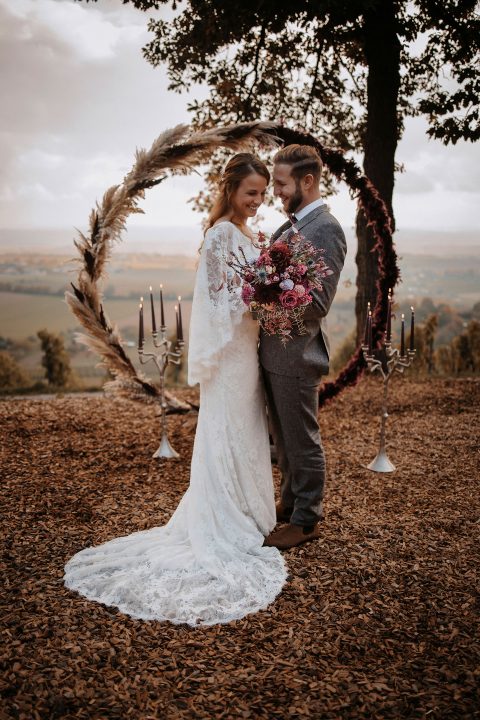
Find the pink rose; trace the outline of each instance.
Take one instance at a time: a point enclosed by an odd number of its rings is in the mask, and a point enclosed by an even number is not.
[[[294,290],[298,296],[302,296],[306,294],[305,293],[306,291],[304,286],[299,284],[298,284],[294,286]]]
[[[310,294],[309,293],[305,293],[302,297],[299,298],[299,301],[302,306],[305,306],[311,303],[312,302],[312,298]]]
[[[304,275],[307,271],[307,266],[303,264],[299,264],[296,269],[297,269],[297,271],[300,275]]]
[[[294,308],[298,305],[299,298],[297,294],[294,290],[287,290],[279,295],[280,302],[283,307],[287,309]]]
[[[242,299],[246,305],[249,305],[252,300],[254,296],[254,288],[250,285],[246,283],[243,285],[241,293]]]

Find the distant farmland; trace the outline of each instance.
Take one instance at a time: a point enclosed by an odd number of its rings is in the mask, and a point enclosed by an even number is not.
[[[61,296],[5,292],[0,292],[0,336],[14,340],[21,340],[28,337],[35,336],[38,330],[45,328],[52,332],[67,332],[81,327]],[[138,326],[138,300],[133,299],[105,299],[105,311],[111,322],[117,324],[120,330],[129,330],[129,334],[135,333]],[[175,327],[174,300],[165,301],[166,322],[172,332]],[[185,329],[188,330],[191,311],[191,300],[182,301],[182,306]],[[150,330],[150,309],[147,303],[146,308],[145,323],[146,331]],[[157,299],[157,322],[159,312]]]

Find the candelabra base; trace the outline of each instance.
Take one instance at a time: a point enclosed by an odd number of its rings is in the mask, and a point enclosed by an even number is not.
[[[392,464],[387,455],[385,450],[381,449],[375,458],[366,468],[375,472],[391,472],[395,471],[396,467]]]
[[[163,433],[160,445],[152,457],[155,458],[180,458],[179,454],[173,449],[169,442],[167,435]]]

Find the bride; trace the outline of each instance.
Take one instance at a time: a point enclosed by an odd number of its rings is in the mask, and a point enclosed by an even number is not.
[[[92,600],[116,607],[122,612],[135,618],[201,625],[229,622],[267,607],[281,590],[286,578],[285,562],[277,548],[263,546],[264,537],[274,528],[276,520],[265,404],[257,354],[258,326],[241,299],[240,279],[226,265],[230,252],[243,251],[248,259],[258,254],[247,220],[255,215],[264,198],[269,176],[266,166],[251,153],[239,153],[229,161],[219,184],[219,192],[210,215],[197,270],[190,327],[188,366],[188,384],[200,383],[200,408],[191,464],[190,484],[172,517],[166,525],[111,540],[99,546],[84,549],[71,558],[65,568],[64,585]]]

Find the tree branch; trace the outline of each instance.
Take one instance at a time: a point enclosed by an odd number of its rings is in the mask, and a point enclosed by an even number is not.
[[[254,78],[246,99],[245,102],[245,107],[249,105],[253,92],[258,80],[258,68],[261,50],[265,47],[265,41],[266,29],[265,22],[261,24],[260,36],[257,45],[255,53],[254,66],[253,70],[254,74]],[[246,121],[249,118],[245,118]]]
[[[350,69],[348,67],[342,60],[340,56],[337,56],[339,60],[339,64],[344,68],[352,81],[353,86],[354,85],[355,89],[360,96],[364,93],[358,84]]]
[[[324,38],[322,38],[320,42],[319,47],[317,51],[317,59],[312,82],[310,93],[304,108],[304,116],[305,122],[307,118],[307,114],[309,110],[314,97],[315,88],[318,78],[320,63],[321,56],[323,49]]]

